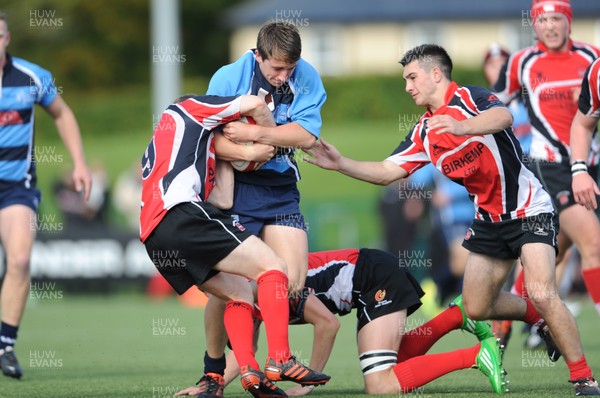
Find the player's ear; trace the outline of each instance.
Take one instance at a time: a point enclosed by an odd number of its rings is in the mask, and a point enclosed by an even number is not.
[[[260,63],[263,61],[263,60],[257,48],[255,51],[254,49],[254,52],[255,60]]]
[[[432,68],[432,75],[435,82],[435,83],[439,83],[442,79],[444,75],[443,74],[440,68],[441,67],[436,66]]]

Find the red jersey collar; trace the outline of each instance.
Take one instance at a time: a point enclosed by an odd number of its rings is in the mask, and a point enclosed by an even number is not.
[[[565,54],[570,52],[573,46],[573,42],[571,38],[569,38],[568,41],[567,46],[567,50],[563,52],[558,53],[552,52],[549,51],[542,41],[538,40],[536,46],[542,51],[550,55],[558,55]]]
[[[440,107],[434,112],[433,113],[428,109],[425,114],[426,117],[430,117],[434,115],[435,114],[442,114],[444,113],[447,106],[451,101],[456,91],[457,91],[459,87],[457,83],[453,81],[451,81],[444,96],[444,103],[445,104]]]

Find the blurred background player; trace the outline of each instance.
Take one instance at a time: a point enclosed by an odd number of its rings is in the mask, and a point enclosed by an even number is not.
[[[578,109],[571,127],[571,143],[572,185],[575,201],[589,210],[597,210],[597,200],[596,196],[600,195],[600,190],[597,184],[597,179],[591,176],[587,167],[587,162],[592,144],[596,137],[597,124],[600,117],[600,58],[592,63],[585,72],[578,103]],[[596,309],[600,313],[600,304],[596,304]]]
[[[600,59],[596,59],[588,68],[585,73],[578,102],[578,109],[571,127],[571,156],[572,188],[575,201],[584,208],[590,218],[596,218],[597,202],[597,197],[600,193],[597,183],[597,177],[588,170],[588,160],[592,143],[596,138],[597,123],[600,117]],[[600,304],[596,303],[596,310],[600,313]],[[596,242],[594,248],[599,249],[600,243]]]
[[[512,126],[515,137],[519,140],[524,156],[524,162],[526,163],[530,148],[532,138],[531,127],[526,109],[521,96],[518,96],[508,104],[508,108],[513,116],[513,124]],[[497,43],[491,43],[484,57],[483,70],[484,76],[490,88],[493,88],[497,81],[501,70],[507,61],[510,55],[509,51]]]
[[[41,195],[36,186],[36,168],[33,144],[34,108],[37,103],[53,118],[59,134],[73,160],[72,178],[75,189],[87,202],[92,184],[90,172],[86,163],[78,124],[71,110],[58,93],[51,73],[37,65],[10,55],[6,51],[11,39],[6,14],[0,11],[0,71],[1,75],[0,122],[0,236],[6,257],[6,271],[1,289],[0,302],[2,321],[0,328],[0,364],[3,374],[10,377],[20,378],[23,373],[15,355],[14,349],[30,286],[30,259],[32,247],[36,234],[36,216]]]
[[[572,17],[571,6],[569,0],[533,0],[531,7],[531,17],[538,42],[532,46],[519,51],[508,58],[493,89],[505,103],[521,96],[527,110],[532,130],[532,138],[528,165],[538,178],[552,198],[554,206],[560,218],[559,255],[563,255],[573,242],[581,255],[583,280],[596,307],[600,312],[600,224],[597,217],[591,217],[584,207],[577,205],[571,189],[572,180],[570,158],[570,128],[577,109],[577,101],[584,71],[600,53],[600,49],[588,44],[574,41],[570,38]],[[595,142],[584,160],[589,166],[589,174],[597,176],[598,146]],[[519,278],[515,284],[516,293],[526,295],[531,286],[524,285],[523,278]]]
[[[523,153],[523,163],[529,164],[529,154],[532,137],[528,115],[522,98],[520,94],[507,105],[513,116],[513,131],[521,146]],[[491,43],[485,55],[483,67],[484,75],[490,87],[494,86],[504,65],[510,56],[508,50],[497,43]],[[571,286],[573,273],[578,265],[575,261],[578,257],[577,251],[570,248],[559,256],[560,258],[557,264],[557,283],[562,298],[567,295]],[[492,322],[494,334],[501,339],[501,345],[507,347],[512,331],[512,320],[495,320]],[[538,332],[538,327],[524,324],[524,328],[529,335],[525,341],[525,347],[530,349],[545,348],[545,342]],[[514,278],[509,279],[510,283],[505,285],[505,289],[512,289],[515,294],[524,294],[522,290],[523,278],[521,274],[522,268],[518,260]],[[578,311],[576,304],[565,302],[575,317]]]
[[[92,187],[89,200],[85,201],[75,187],[71,170],[65,170],[53,184],[52,189],[58,207],[61,212],[64,225],[63,236],[75,239],[80,238],[102,238],[109,235],[108,206],[109,208],[110,194],[108,180],[105,169],[100,161],[93,159],[90,163],[90,171],[92,178]]]

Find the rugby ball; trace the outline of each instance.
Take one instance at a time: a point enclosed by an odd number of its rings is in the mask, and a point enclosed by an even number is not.
[[[263,163],[252,161],[248,161],[239,160],[235,161],[231,161],[232,167],[238,171],[243,172],[253,171],[261,167]],[[252,124],[256,124],[252,117],[240,117],[239,121]],[[237,144],[244,145],[253,145],[255,142],[250,141],[248,142],[236,142]]]

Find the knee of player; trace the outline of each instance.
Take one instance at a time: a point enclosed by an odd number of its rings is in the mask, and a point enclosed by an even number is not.
[[[291,272],[288,268],[288,290],[290,293],[299,295],[302,294],[304,286],[305,278],[293,272]]]
[[[243,278],[235,279],[232,278],[226,286],[218,291],[212,293],[216,296],[211,298],[214,302],[216,297],[217,305],[224,306],[224,303],[231,300],[236,301],[242,301],[252,305],[254,302],[254,296],[251,284]],[[211,303],[212,306],[215,303]]]
[[[557,290],[552,287],[547,288],[549,289],[539,289],[531,291],[528,290],[528,296],[537,311],[541,314],[545,313],[546,311],[550,310],[555,300],[561,300]]]
[[[253,293],[251,289],[235,289],[228,292],[226,299],[228,301],[239,301],[247,303],[253,305],[255,301]]]
[[[278,271],[282,272],[287,275],[288,271],[287,266],[283,259],[277,256],[272,256],[267,259],[265,259],[262,266],[263,270],[263,272],[272,271]]]
[[[600,235],[597,236],[590,236],[589,240],[585,246],[578,248],[581,254],[584,261],[584,266],[589,264],[593,267],[600,267]]]
[[[399,383],[393,371],[393,368],[389,368],[371,375],[372,376],[377,375],[377,377],[365,377],[365,392],[370,395],[398,394],[402,391]]]
[[[327,316],[323,318],[322,322],[320,327],[323,333],[328,335],[331,336],[336,336],[338,331],[339,331],[341,325],[339,320],[338,320],[336,316],[330,313],[331,316]],[[314,326],[317,327],[317,325]]]
[[[341,326],[340,322],[337,318],[337,317],[334,316],[328,319],[328,329],[333,333],[337,333],[339,330]]]
[[[464,311],[467,317],[472,320],[484,320],[488,319],[489,308],[483,305],[479,305],[474,301],[468,301],[463,298],[463,305]]]
[[[29,274],[30,264],[30,253],[26,252],[19,253],[7,255],[7,268],[6,272],[11,274],[15,273],[21,274],[26,273],[24,274]]]

